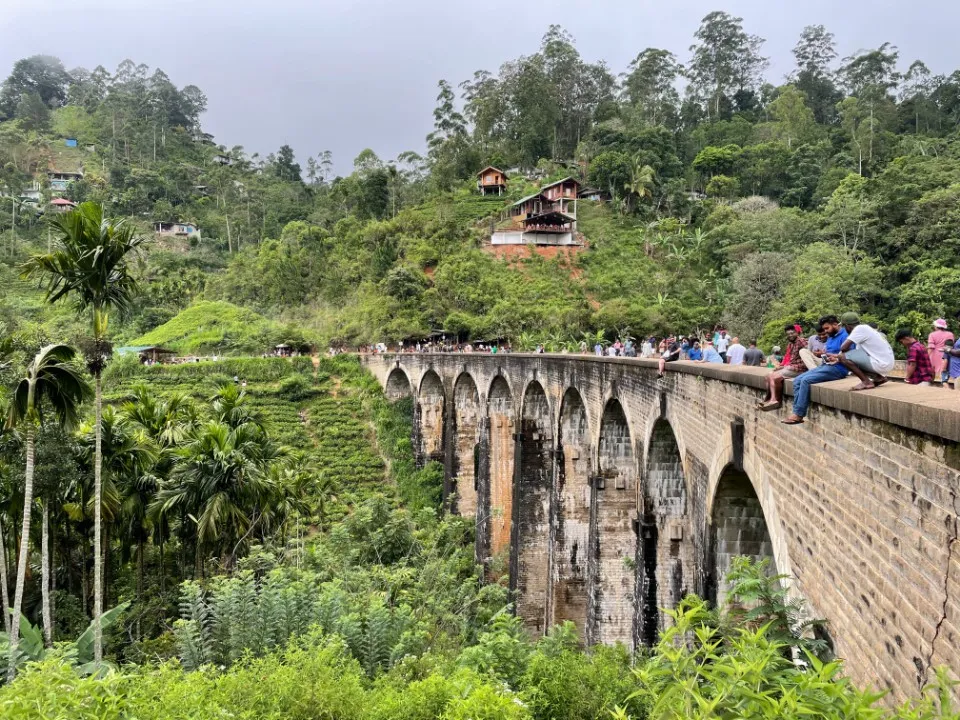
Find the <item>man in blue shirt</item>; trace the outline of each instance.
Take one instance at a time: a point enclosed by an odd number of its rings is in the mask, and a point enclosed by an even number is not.
[[[691,361],[699,361],[703,359],[703,353],[701,349],[700,343],[698,341],[694,341],[692,346],[688,352],[688,359]]]
[[[826,348],[823,365],[803,373],[793,381],[793,413],[781,422],[792,425],[803,423],[809,408],[811,385],[845,378],[848,374],[848,369],[838,360],[841,349],[849,335],[835,314],[820,319],[818,326],[827,332]]]

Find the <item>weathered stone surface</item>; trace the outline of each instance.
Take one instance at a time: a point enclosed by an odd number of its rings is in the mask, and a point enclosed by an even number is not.
[[[665,622],[659,608],[673,606],[685,592],[724,594],[720,575],[735,553],[771,558],[778,572],[792,577],[792,591],[805,597],[813,615],[826,618],[838,654],[846,659],[847,671],[859,684],[891,689],[891,702],[915,694],[937,665],[960,667],[960,498],[960,403],[940,390],[888,385],[868,393],[849,393],[850,380],[814,386],[812,410],[804,426],[782,426],[782,414],[757,412],[766,370],[674,363],[664,380],[656,379],[655,363],[617,357],[476,355],[379,355],[363,359],[393,398],[415,389],[415,444],[422,459],[445,460],[450,491],[478,522],[478,556],[510,556],[511,587],[517,591],[517,611],[534,633],[557,621],[572,619],[588,642],[651,642]],[[469,445],[489,458],[468,467],[475,495],[466,500],[464,458]],[[456,393],[466,373],[477,391]]]

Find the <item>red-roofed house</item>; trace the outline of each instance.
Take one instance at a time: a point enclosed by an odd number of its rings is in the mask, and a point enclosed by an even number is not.
[[[65,213],[71,211],[76,207],[76,203],[64,198],[57,197],[52,199],[49,203],[55,213]]]

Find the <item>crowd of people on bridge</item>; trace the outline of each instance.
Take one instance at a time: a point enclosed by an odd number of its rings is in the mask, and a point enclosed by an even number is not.
[[[786,324],[785,329],[786,350],[774,345],[771,355],[766,358],[753,341],[745,349],[736,338],[728,338],[725,330],[719,330],[713,338],[702,343],[688,338],[669,338],[659,344],[659,373],[662,378],[668,363],[682,359],[734,365],[761,366],[765,362],[771,370],[767,377],[767,397],[757,406],[762,412],[782,408],[784,381],[793,380],[793,410],[782,422],[790,426],[805,422],[810,403],[811,385],[842,379],[852,374],[859,380],[850,391],[866,391],[887,383],[896,363],[893,348],[885,335],[872,323],[863,323],[856,312],[847,312],[840,316],[828,315],[820,318],[813,333],[805,338],[801,324]],[[930,387],[938,380],[944,388],[960,388],[960,342],[949,329],[947,320],[938,318],[925,346],[910,329],[898,329],[894,339],[906,350],[906,365],[903,379],[907,384]],[[646,341],[641,357],[652,343]]]
[[[757,407],[763,412],[782,408],[785,380],[793,381],[792,411],[782,422],[789,425],[803,424],[809,409],[811,385],[845,378],[852,373],[858,380],[851,391],[867,391],[886,383],[895,366],[894,350],[886,336],[872,323],[863,323],[856,312],[821,317],[808,336],[799,322],[784,326],[785,349],[775,345],[767,356],[752,339],[746,345],[719,326],[711,336],[678,335],[661,338],[650,336],[643,339],[638,348],[632,338],[624,338],[608,344],[598,339],[591,349],[585,340],[579,343],[579,353],[606,357],[658,359],[658,376],[662,378],[671,363],[679,361],[730,366],[767,367],[770,371],[766,378],[767,396]],[[906,361],[903,380],[909,385],[930,386],[938,382],[945,388],[960,389],[960,343],[943,317],[934,322],[925,344],[909,329],[898,329],[893,339],[905,349]],[[362,348],[361,352],[395,352],[510,353],[512,349],[508,341],[461,343],[444,339],[402,343],[392,351],[384,342]],[[537,345],[534,352],[545,353],[544,345]]]

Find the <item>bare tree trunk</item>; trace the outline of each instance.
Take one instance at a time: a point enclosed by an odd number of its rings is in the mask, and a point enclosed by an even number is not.
[[[101,617],[103,609],[103,560],[101,543],[102,535],[102,384],[101,373],[97,372],[95,376],[95,406],[96,412],[95,443],[94,492],[94,607],[93,617],[94,629],[94,663],[99,664],[103,657]]]
[[[137,556],[137,603],[139,608],[142,601],[144,585],[144,541],[142,537],[138,539]],[[139,612],[136,623],[136,632],[138,639],[142,638],[141,631],[141,622],[140,618],[143,612]]]
[[[11,629],[10,605],[9,592],[7,573],[7,556],[6,547],[2,530],[2,522],[0,522],[0,601],[2,601],[2,607],[4,623],[4,630],[9,636]]]
[[[50,599],[50,554],[49,531],[49,510],[48,501],[44,499],[42,509],[41,563],[41,582],[42,614],[46,647],[52,646],[53,630],[52,610]]]
[[[29,537],[33,499],[33,486],[35,463],[35,428],[32,422],[28,421],[25,433],[25,443],[26,459],[24,489],[24,508],[19,553],[17,564],[17,576],[14,601],[12,612],[11,630],[9,648],[10,653],[7,676],[8,682],[14,679],[16,672],[16,661],[20,635],[20,625],[29,547]]]

